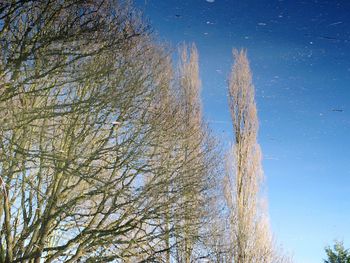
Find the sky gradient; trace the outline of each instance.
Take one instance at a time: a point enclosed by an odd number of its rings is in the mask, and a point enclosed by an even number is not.
[[[296,263],[320,263],[325,256],[324,247],[336,239],[343,240],[346,247],[350,247],[350,101],[350,1],[246,0],[136,0],[135,2],[149,21],[158,38],[174,48],[181,42],[196,42],[200,57],[200,70],[202,82],[202,96],[205,115],[211,126],[223,144],[228,145],[232,139],[232,130],[227,102],[227,79],[232,63],[232,48],[247,48],[252,70],[260,124],[259,139],[263,154],[263,164],[269,200],[270,221],[275,235],[284,248],[292,252]]]

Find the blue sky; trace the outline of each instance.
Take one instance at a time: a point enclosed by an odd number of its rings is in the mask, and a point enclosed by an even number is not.
[[[199,51],[202,83],[202,95],[205,114],[215,132],[223,144],[229,144],[232,134],[226,94],[226,82],[232,62],[231,48],[247,48],[253,73],[260,124],[259,140],[264,156],[263,163],[268,193],[271,224],[277,238],[287,250],[292,251],[296,263],[311,263],[322,262],[325,246],[333,243],[334,239],[342,239],[347,247],[350,247],[350,85],[350,1],[271,0],[135,0],[136,4],[144,11],[159,39],[167,42],[175,49],[180,42],[195,42]]]

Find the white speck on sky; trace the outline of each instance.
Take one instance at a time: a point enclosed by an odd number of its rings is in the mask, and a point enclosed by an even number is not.
[[[344,23],[341,21],[338,22],[335,22],[328,25],[329,26],[333,26]]]

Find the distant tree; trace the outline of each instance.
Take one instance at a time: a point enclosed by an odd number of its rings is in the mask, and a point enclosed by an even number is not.
[[[270,236],[265,221],[259,220],[259,215],[258,200],[262,176],[260,147],[257,142],[258,122],[257,113],[254,95],[254,87],[252,83],[252,78],[248,60],[245,51],[241,51],[233,50],[235,60],[229,80],[229,102],[234,132],[235,139],[233,147],[228,159],[227,174],[225,181],[227,203],[231,213],[230,218],[232,248],[233,258],[235,263],[256,262],[266,262],[265,258],[270,256],[269,251],[260,251],[263,247],[259,246],[270,243]]]
[[[252,77],[248,59],[245,51],[232,50],[235,60],[228,83],[229,103],[233,126],[234,142],[232,149],[228,155],[226,168],[227,174],[224,181],[224,188],[225,196],[230,216],[229,216],[231,251],[231,257],[235,263],[263,263],[290,262],[289,257],[284,256],[276,249],[270,229],[268,219],[267,209],[261,197],[261,192],[263,176],[261,161],[261,154],[260,147],[257,141],[258,127],[258,121]]]
[[[324,259],[324,263],[350,263],[350,253],[349,249],[345,249],[342,241],[335,241],[335,244],[333,245],[333,249],[330,247],[329,246],[325,248],[325,252],[326,252],[328,258],[325,261]]]
[[[177,128],[184,138],[178,142],[178,159],[182,161],[182,165],[178,171],[179,176],[177,182],[176,187],[182,194],[176,204],[179,208],[175,217],[179,219],[177,220],[176,241],[176,261],[187,263],[195,261],[201,254],[198,247],[202,237],[204,222],[206,217],[207,191],[210,187],[210,178],[213,174],[213,167],[215,156],[214,152],[215,145],[205,124],[202,115],[200,93],[201,83],[199,75],[199,56],[195,44],[189,45],[183,44],[178,52],[180,56],[176,83],[181,123]]]

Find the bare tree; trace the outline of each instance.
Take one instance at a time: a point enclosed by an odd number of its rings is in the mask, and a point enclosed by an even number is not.
[[[201,188],[198,176],[195,170],[195,162],[200,162],[199,158],[199,147],[190,147],[194,144],[200,145],[201,141],[201,108],[199,94],[200,96],[200,84],[198,62],[198,53],[194,44],[190,47],[190,51],[188,54],[188,47],[184,44],[180,50],[179,78],[180,98],[183,120],[182,131],[186,134],[185,138],[182,142],[181,156],[186,164],[181,171],[182,175],[180,185],[184,194],[181,199],[183,210],[181,216],[181,233],[178,232],[182,239],[178,246],[178,261],[181,262],[190,262],[193,248],[193,244],[196,233],[194,217],[198,216],[195,210],[198,208],[197,200],[199,197],[198,193]]]
[[[2,207],[0,215],[1,229],[1,253],[3,262],[38,262],[43,259],[47,262],[59,261],[68,262],[83,260],[90,262],[98,261],[127,260],[141,254],[147,258],[154,254],[154,244],[160,234],[155,224],[162,206],[153,190],[158,180],[143,181],[146,174],[155,173],[153,146],[161,135],[153,130],[159,124],[165,128],[163,119],[152,112],[151,107],[168,86],[167,79],[164,75],[164,66],[168,65],[167,55],[153,43],[138,15],[129,5],[112,1],[9,1],[1,6],[1,41],[3,47],[1,55],[1,114],[5,120],[1,123],[0,168],[6,195],[1,196]]]
[[[257,141],[258,125],[258,120],[251,73],[248,60],[244,50],[239,51],[233,50],[235,60],[228,83],[230,112],[233,124],[234,138],[234,143],[227,158],[227,174],[224,181],[225,195],[230,213],[231,252],[234,263],[271,262],[286,262],[286,258],[279,256],[274,244],[268,221],[267,207],[262,205],[261,188],[263,178],[263,174],[261,164],[261,154],[260,147]]]
[[[171,205],[171,212],[167,218],[172,218],[171,228],[172,243],[172,247],[171,253],[177,262],[192,262],[201,256],[201,246],[207,210],[206,210],[209,193],[211,186],[211,177],[214,176],[214,164],[216,160],[216,145],[203,119],[201,111],[200,84],[198,58],[198,52],[194,44],[188,46],[184,44],[180,48],[179,55],[180,59],[176,76],[173,86],[174,93],[176,99],[177,115],[177,120],[176,133],[181,135],[175,143],[172,153],[175,157],[180,162],[175,174],[170,189],[178,193],[177,199],[174,199]]]
[[[0,125],[0,175],[2,187],[0,218],[1,230],[0,262],[77,262],[116,261],[125,262],[170,261],[171,254],[177,251],[189,262],[193,258],[195,243],[200,237],[199,229],[205,201],[206,178],[210,172],[213,145],[201,119],[199,94],[198,53],[193,45],[190,57],[183,53],[179,82],[174,78],[168,52],[154,43],[139,15],[127,1],[106,0],[94,1],[18,1],[4,1],[0,8],[0,39],[2,47],[0,54],[0,114],[4,121]]]

